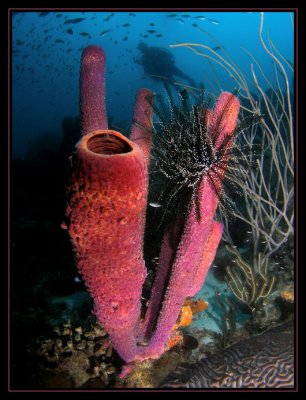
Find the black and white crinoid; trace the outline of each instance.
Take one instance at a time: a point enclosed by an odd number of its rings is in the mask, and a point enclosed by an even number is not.
[[[198,194],[198,190],[202,177],[206,174],[211,181],[222,204],[226,199],[225,192],[218,189],[215,183],[221,170],[226,170],[225,186],[233,186],[228,184],[238,179],[237,171],[243,163],[247,163],[247,158],[242,156],[246,149],[242,149],[235,141],[230,150],[227,145],[229,139],[225,139],[222,144],[216,147],[217,140],[220,133],[218,120],[215,125],[216,132],[208,134],[207,122],[208,118],[207,112],[212,109],[213,99],[205,90],[199,90],[199,95],[185,89],[173,92],[168,84],[164,82],[165,93],[164,97],[159,95],[154,103],[153,136],[153,147],[152,156],[156,173],[160,175],[159,179],[164,187],[157,202],[162,205],[164,211],[162,219],[166,222],[179,215],[186,216],[190,206],[195,202],[197,218],[201,219]],[[253,115],[239,122],[234,132],[235,138],[239,132],[250,126],[260,118]]]

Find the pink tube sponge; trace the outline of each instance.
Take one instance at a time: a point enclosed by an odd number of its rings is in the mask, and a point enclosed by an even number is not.
[[[229,151],[234,139],[233,135],[236,126],[240,105],[238,99],[230,93],[223,92],[220,96],[212,113],[205,113],[208,118],[208,132],[214,143],[214,147],[217,152],[222,148],[222,159],[220,164],[214,165],[214,171],[203,175],[200,184],[198,193],[201,217],[199,222],[197,215],[195,201],[191,205],[181,237],[177,238],[176,222],[170,226],[169,230],[165,233],[160,255],[160,261],[152,291],[148,309],[147,334],[151,333],[150,325],[153,321],[159,306],[160,312],[154,324],[156,328],[152,335],[149,345],[138,358],[144,358],[148,357],[157,358],[165,349],[169,333],[174,325],[186,297],[194,296],[202,286],[215,255],[222,233],[222,225],[213,220],[218,203],[224,175],[229,157]]]
[[[140,89],[137,94],[134,107],[133,118],[133,122],[131,130],[131,134],[130,139],[136,143],[140,146],[146,158],[148,165],[150,160],[151,145],[152,139],[152,122],[153,110],[152,106],[153,102],[153,94],[150,90],[146,89]]]
[[[82,135],[101,129],[107,129],[108,125],[105,102],[105,55],[103,50],[98,46],[91,45],[85,48],[82,54],[80,76],[80,102],[81,124]]]
[[[132,142],[118,132],[106,130],[93,132],[82,137],[76,147],[76,153],[74,158],[72,179],[67,191],[69,198],[69,205],[67,209],[67,216],[70,221],[68,229],[74,248],[78,268],[94,301],[95,310],[98,320],[107,330],[116,349],[124,360],[130,361],[134,358],[136,351],[135,329],[140,317],[140,303],[142,287],[146,275],[146,271],[142,254],[147,191],[147,167],[145,158],[138,145]]]
[[[170,334],[186,298],[195,295],[204,282],[209,268],[214,257],[222,234],[222,225],[214,220],[232,144],[240,105],[237,98],[229,93],[221,93],[213,111],[209,110],[203,114],[206,135],[204,139],[213,144],[211,148],[211,162],[199,177],[197,191],[198,205],[192,197],[185,220],[178,217],[170,225],[164,234],[160,254],[160,260],[145,316],[141,320],[141,298],[146,272],[143,256],[143,243],[147,200],[148,168],[150,159],[152,124],[152,108],[153,92],[142,88],[136,96],[130,140],[116,131],[108,130],[105,103],[105,54],[98,46],[89,46],[82,54],[80,81],[80,100],[82,131],[83,136],[76,146],[76,150],[71,159],[71,178],[67,186],[68,205],[66,211],[68,231],[73,245],[77,266],[94,301],[94,310],[98,320],[108,332],[115,349],[125,362],[149,358],[157,358],[165,351]]]

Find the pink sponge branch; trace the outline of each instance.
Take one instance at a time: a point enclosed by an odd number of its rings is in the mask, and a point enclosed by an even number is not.
[[[193,281],[189,295],[191,297],[196,295],[198,291],[200,291],[206,279],[207,274],[212,263],[215,257],[216,251],[222,236],[223,226],[222,224],[217,222],[213,221],[208,237],[204,245],[200,262]]]
[[[159,310],[161,306],[170,275],[179,239],[178,231],[179,225],[178,221],[174,221],[164,235],[161,248],[158,267],[153,287],[151,293],[151,295],[144,322],[142,327],[144,336],[145,338],[149,338],[156,327],[157,319],[159,314]]]
[[[100,47],[92,45],[85,48],[82,54],[80,76],[80,101],[81,127],[82,135],[85,135],[94,131],[108,128],[105,100],[105,56],[104,52]]]
[[[152,106],[153,98],[153,92],[147,89],[140,89],[137,93],[134,106],[133,117],[133,122],[131,130],[131,134],[130,139],[136,143],[140,146],[145,156],[149,165],[150,157],[151,146],[152,136],[152,122],[153,110]]]
[[[163,353],[170,333],[174,325],[179,314],[185,299],[190,296],[195,294],[195,289],[193,285],[199,286],[199,282],[205,278],[196,275],[202,269],[200,265],[206,243],[208,238],[213,226],[213,219],[218,202],[218,199],[206,176],[202,181],[199,191],[202,193],[201,198],[205,198],[205,202],[201,202],[203,217],[199,223],[194,203],[191,207],[180,242],[176,251],[174,263],[171,268],[171,273],[168,286],[163,299],[161,308],[155,332],[153,333],[149,346],[144,353],[144,357],[157,358]],[[218,234],[215,238],[208,243],[213,247],[208,249],[211,255],[215,254],[220,238]],[[153,287],[152,292],[152,296],[159,291],[154,286],[158,286],[158,273],[156,282]],[[153,297],[151,301],[155,301]]]
[[[226,144],[229,138],[233,138],[233,134],[237,123],[237,119],[240,107],[239,99],[231,93],[226,92],[222,92],[219,97],[217,102],[213,113],[208,120],[208,132],[214,140],[214,148],[219,149],[224,143]]]
[[[222,225],[213,221],[219,198],[224,173],[229,156],[227,153],[221,169],[212,174],[203,175],[198,192],[201,218],[198,222],[195,200],[190,209],[179,244],[176,250],[173,263],[170,270],[169,264],[172,260],[174,252],[170,242],[170,234],[166,231],[160,255],[160,263],[152,290],[151,301],[153,310],[149,307],[149,312],[156,312],[157,303],[160,307],[156,328],[151,338],[149,345],[138,358],[157,358],[164,350],[171,331],[175,323],[185,299],[196,294],[204,282],[209,268],[214,258],[222,233]],[[226,151],[230,149],[233,141],[233,135],[239,111],[239,102],[231,93],[221,93],[210,119],[210,134],[215,133],[217,150],[225,143]],[[168,286],[163,295],[160,285],[167,282]]]

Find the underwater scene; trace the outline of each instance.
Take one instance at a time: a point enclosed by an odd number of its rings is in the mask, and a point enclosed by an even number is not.
[[[252,389],[295,390],[295,272],[294,203],[295,90],[294,59],[295,13],[290,11],[193,11],[85,10],[10,10],[11,51],[10,276],[10,318],[9,383],[11,391],[71,390],[90,391],[141,389],[150,391]]]

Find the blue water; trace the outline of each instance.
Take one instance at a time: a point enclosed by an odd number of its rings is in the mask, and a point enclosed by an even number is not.
[[[93,44],[101,46],[106,51],[107,63],[106,81],[107,99],[107,113],[115,125],[125,127],[130,126],[133,105],[136,93],[139,88],[146,87],[156,92],[161,92],[161,84],[144,74],[143,67],[133,61],[141,56],[137,46],[141,40],[149,45],[168,49],[174,55],[176,66],[195,80],[197,84],[202,84],[209,90],[217,94],[220,89],[230,91],[234,89],[235,85],[226,71],[216,65],[213,71],[207,60],[197,55],[187,48],[172,48],[168,46],[179,43],[198,43],[213,47],[217,46],[211,35],[219,42],[230,55],[245,77],[250,77],[250,64],[254,62],[242,48],[249,50],[263,67],[267,78],[273,80],[275,66],[263,49],[259,40],[260,12],[174,12],[135,12],[64,12],[60,11],[42,13],[38,12],[17,12],[12,15],[12,147],[13,157],[25,157],[30,146],[43,135],[52,135],[60,139],[62,133],[61,122],[66,117],[79,115],[79,73],[81,53],[86,46]],[[294,44],[293,13],[287,12],[266,12],[264,18],[264,28],[263,35],[266,42],[270,37],[277,49],[290,63],[294,63]],[[81,22],[68,24],[64,21],[77,18],[84,18]],[[221,87],[215,84],[216,73]],[[290,85],[292,76],[288,70]],[[266,84],[263,80],[261,84],[264,89]],[[107,31],[104,36],[100,36],[103,31]],[[67,32],[71,27],[72,33]],[[204,33],[199,28],[209,33]]]

